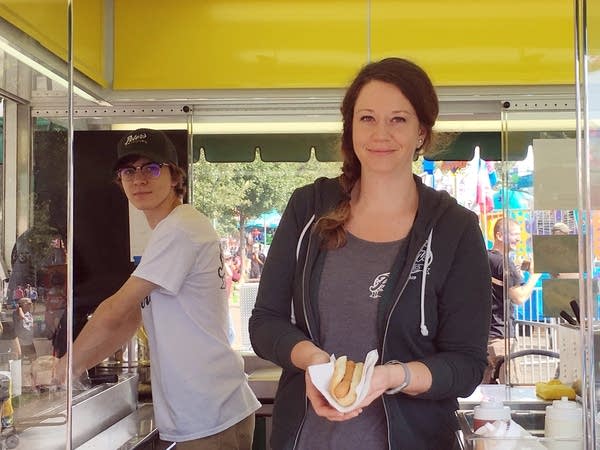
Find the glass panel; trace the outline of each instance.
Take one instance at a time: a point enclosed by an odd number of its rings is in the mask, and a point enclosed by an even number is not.
[[[578,66],[582,72],[579,81],[588,81],[580,84],[582,100],[581,104],[585,127],[579,132],[582,139],[580,166],[581,188],[579,194],[582,200],[581,204],[586,217],[585,225],[587,229],[584,243],[579,247],[584,250],[582,257],[593,276],[587,277],[583,286],[583,314],[591,320],[586,322],[594,325],[585,330],[584,340],[587,357],[586,364],[587,379],[583,380],[589,388],[583,399],[589,410],[587,425],[587,442],[589,446],[600,447],[600,418],[597,414],[600,408],[598,392],[598,371],[600,367],[600,332],[598,328],[599,310],[598,283],[600,264],[600,167],[598,163],[600,159],[600,10],[597,2],[582,0],[580,13],[576,18],[581,38]],[[587,43],[587,48],[582,47]]]
[[[12,22],[0,18],[0,94],[3,98],[2,128],[4,145],[1,161],[3,184],[1,234],[2,267],[7,273],[1,277],[8,280],[5,287],[1,312],[2,334],[0,338],[0,401],[4,402],[1,421],[0,447],[9,449],[18,440],[20,448],[67,448],[67,425],[69,392],[57,388],[51,376],[55,357],[66,341],[65,326],[60,331],[58,326],[65,314],[67,302],[67,162],[68,146],[66,117],[59,121],[39,116],[32,122],[29,109],[38,105],[51,103],[53,109],[68,110],[68,66],[65,60],[67,45],[68,1],[52,2],[36,1],[3,7],[3,12]],[[35,40],[15,25],[28,23],[38,31]],[[81,434],[75,433],[74,443],[82,441]],[[32,15],[33,10],[41,13]]]
[[[6,295],[7,283],[4,281],[8,279],[9,270],[7,262],[5,258],[5,243],[4,236],[5,224],[4,203],[5,191],[4,193],[5,177],[4,169],[5,165],[5,157],[4,140],[3,138],[0,150],[0,199],[2,199],[0,210],[0,255],[3,255],[0,258],[0,293],[3,301]],[[1,131],[0,136],[4,136],[4,115],[5,103],[4,99],[0,96],[0,115]]]
[[[297,90],[281,109],[262,94],[248,103],[240,91],[220,91],[212,102],[205,92],[150,92],[142,85],[137,93],[110,90],[111,74],[107,75],[107,90],[116,107],[94,110],[83,107],[103,103],[88,94],[98,86],[75,71],[74,103],[79,112],[69,111],[67,49],[68,1],[37,1],[3,3],[0,13],[15,8],[8,16],[22,20],[0,20],[0,80],[2,144],[0,163],[3,188],[0,221],[0,276],[4,295],[1,316],[3,329],[0,352],[0,399],[12,403],[18,435],[11,433],[9,415],[3,417],[1,439],[19,437],[22,448],[75,447],[92,437],[83,425],[102,422],[101,414],[116,411],[116,403],[87,417],[81,400],[102,393],[91,389],[82,397],[79,392],[53,391],[48,380],[48,354],[63,355],[66,345],[66,318],[73,318],[75,336],[95,307],[125,281],[143,243],[144,219],[138,222],[111,178],[114,149],[124,130],[147,126],[166,129],[190,162],[190,202],[211,218],[222,239],[225,255],[230,257],[232,338],[234,347],[248,350],[247,323],[260,274],[260,260],[266,255],[283,208],[293,189],[320,176],[335,176],[340,168],[330,138],[337,135],[338,97],[323,94],[323,108],[311,108],[320,101],[313,92]],[[544,270],[531,297],[514,313],[522,328],[517,328],[518,348],[551,352],[559,341],[554,331],[568,328],[557,316],[579,292],[573,285],[580,271],[572,254],[586,223],[573,203],[578,194],[569,183],[575,158],[570,143],[576,137],[571,111],[506,111],[503,136],[499,126],[468,129],[473,122],[491,118],[474,106],[484,102],[467,88],[451,102],[462,106],[445,114],[448,121],[468,118],[466,125],[443,129],[441,157],[434,161],[418,160],[413,168],[433,187],[450,191],[463,205],[479,213],[483,233],[491,247],[494,240],[493,221],[502,215],[515,219],[522,231],[514,252],[505,251],[502,258],[516,260],[523,271]],[[264,148],[231,146],[213,156],[202,145],[207,121],[236,126],[245,120],[279,131]],[[148,359],[143,359],[143,332],[100,365],[100,369],[116,369],[120,376],[137,371],[142,382],[134,387],[134,395],[148,389]],[[529,381],[546,380],[555,372],[556,360],[523,360]],[[78,56],[99,57],[95,80],[112,71],[112,54],[87,45]],[[144,113],[144,106],[160,98],[183,98],[190,94],[189,105],[155,104],[157,115]],[[80,421],[73,431],[73,442],[67,442],[67,397],[74,397],[73,416]],[[67,223],[68,192],[72,192],[76,237]],[[278,126],[295,119],[307,122],[303,130]],[[74,286],[66,286],[67,263],[73,262]],[[73,287],[73,311],[66,311],[66,294]],[[73,155],[74,183],[70,185],[68,156]],[[103,38],[110,49],[113,37],[109,25]],[[74,127],[74,153],[68,143],[71,123]],[[4,382],[10,378],[13,384],[10,399]],[[320,141],[304,139],[310,133],[319,133]],[[532,365],[547,367],[544,373],[534,372]],[[51,426],[37,426],[50,415]],[[233,140],[234,130],[219,135]],[[190,115],[196,105],[203,115]],[[101,16],[85,10],[88,19]],[[533,159],[533,153],[544,155],[541,160]],[[557,187],[547,187],[558,180],[563,182]],[[238,134],[257,133],[247,128]],[[568,373],[561,360],[561,375]],[[87,2],[105,6],[113,2]],[[592,126],[591,137],[600,135]]]
[[[288,138],[290,146],[302,149],[306,154],[303,162],[265,162],[259,157],[252,162],[237,162],[219,163],[209,162],[204,150],[193,165],[192,174],[193,205],[211,219],[220,237],[228,268],[226,278],[231,323],[229,336],[232,346],[243,351],[252,351],[247,329],[248,322],[254,302],[263,262],[268,252],[272,238],[291,193],[296,188],[309,183],[321,176],[335,176],[339,174],[340,162],[321,162],[317,160],[315,152],[309,144],[311,135],[273,135],[263,142],[280,144],[271,148],[270,159],[285,161],[286,145],[282,145],[283,138]],[[316,140],[327,144],[332,136],[326,134]],[[227,139],[227,135],[218,135],[222,142],[236,142]],[[195,135],[201,141],[207,141],[207,136]],[[233,145],[228,149],[234,153],[238,149]],[[222,158],[215,156],[217,161]]]
[[[508,111],[505,115],[505,154],[509,156],[502,161],[486,161],[483,156],[493,154],[497,146],[496,141],[461,141],[455,137],[470,132],[471,121],[451,128],[440,122],[442,144],[452,146],[457,154],[466,155],[463,161],[429,161],[421,159],[415,163],[414,170],[436,189],[445,189],[457,197],[461,204],[479,213],[483,232],[491,247],[494,238],[493,223],[503,213],[517,217],[539,236],[551,236],[554,220],[561,219],[568,228],[568,236],[575,236],[579,219],[572,206],[556,208],[535,205],[536,161],[533,155],[539,147],[543,162],[555,150],[545,141],[558,142],[575,137],[573,113],[568,111]],[[263,161],[259,153],[253,162],[227,163],[207,161],[204,151],[199,151],[191,170],[191,202],[212,220],[221,237],[225,255],[231,257],[231,295],[229,299],[232,326],[231,345],[242,350],[250,350],[246,329],[259,278],[252,270],[252,252],[267,254],[271,238],[292,188],[313,180],[318,176],[335,176],[339,171],[340,162],[320,163],[311,149],[308,163],[289,162],[277,163]],[[127,205],[123,213],[115,211],[123,197],[111,180],[110,167],[117,141],[124,130],[144,126],[169,129],[173,139],[183,133],[182,148],[186,149],[187,130],[191,131],[195,142],[210,134],[207,130],[206,120],[219,121],[220,117],[191,117],[180,108],[166,115],[139,115],[139,107],[125,106],[119,108],[125,115],[108,112],[92,116],[81,115],[75,119],[75,165],[84,162],[88,165],[87,171],[75,170],[76,195],[86,196],[87,189],[94,191],[104,200],[89,200],[97,214],[110,217],[111,236],[101,230],[95,235],[104,237],[100,240],[93,237],[89,239],[111,250],[106,259],[113,262],[124,258],[129,264],[131,252],[126,243],[116,243],[112,240],[118,228],[128,235],[130,221],[136,219],[127,216]],[[552,332],[560,325],[551,313],[546,319],[540,288],[540,300],[529,299],[522,308],[517,308],[517,319],[527,322],[529,328],[517,331],[521,348],[552,351],[551,344],[558,342]],[[76,325],[85,323],[85,315],[115,289],[102,282],[100,266],[94,265],[94,274],[85,272],[86,265],[75,265],[75,303]],[[523,369],[530,378],[526,383],[552,378],[556,370],[556,359],[536,356],[534,360],[523,359],[523,364],[537,367]],[[36,121],[36,136],[46,133],[57,137],[64,129],[64,117],[44,117]],[[521,239],[517,249],[539,263],[535,250],[540,243],[526,244],[532,232],[528,231]],[[92,298],[84,294],[79,282],[105,290]],[[561,186],[559,200],[569,202],[569,191]],[[567,275],[573,269],[561,267],[549,271]],[[477,186],[484,172],[490,186]],[[273,117],[265,117],[262,125],[267,128],[272,123]],[[105,367],[118,361],[119,355],[104,362]],[[499,120],[490,132],[497,135],[501,126]],[[279,156],[275,147],[269,159],[277,160]],[[84,215],[88,222],[95,222],[90,212]],[[122,361],[119,368],[125,371],[132,370]],[[229,125],[233,125],[239,118],[229,116]],[[291,147],[305,144],[301,141],[289,143]],[[330,136],[336,130],[327,130],[323,135]],[[231,126],[230,135],[240,134]],[[504,185],[507,189],[504,197],[500,194]],[[286,129],[283,133],[294,134],[294,130]],[[220,132],[219,136],[226,139],[227,133]],[[537,339],[546,337],[550,344]]]
[[[575,354],[572,361],[560,349],[578,323],[572,301],[579,303],[578,234],[581,228],[581,218],[578,212],[577,185],[577,160],[575,134],[575,113],[571,110],[519,110],[518,106],[507,110],[503,114],[504,130],[503,161],[495,166],[500,174],[498,189],[501,201],[500,207],[487,216],[485,226],[489,242],[502,255],[505,277],[495,271],[492,263],[493,289],[501,294],[504,308],[494,309],[492,321],[501,325],[501,317],[511,317],[497,333],[507,337],[504,350],[510,353],[509,363],[502,366],[502,375],[509,384],[531,384],[548,381],[556,376],[569,385],[582,377]],[[511,161],[508,155],[523,152],[527,155],[522,161]],[[495,228],[496,220],[505,218],[503,225]],[[496,287],[501,282],[505,287]]]

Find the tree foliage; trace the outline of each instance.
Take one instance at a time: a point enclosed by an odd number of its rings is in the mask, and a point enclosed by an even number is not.
[[[320,176],[334,177],[340,173],[341,162],[322,163],[312,159],[308,162],[283,162],[275,163],[258,160],[251,163],[210,163],[201,159],[193,168],[193,205],[212,219],[219,235],[224,236],[240,233],[246,221],[274,209],[282,213],[294,188],[310,183]]]

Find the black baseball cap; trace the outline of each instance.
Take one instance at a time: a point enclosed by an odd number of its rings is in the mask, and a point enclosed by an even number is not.
[[[125,158],[131,156],[145,157],[154,162],[161,163],[171,163],[177,166],[178,162],[177,153],[174,145],[165,133],[159,130],[155,130],[146,128],[140,128],[127,133],[119,142],[117,146],[117,161],[114,167],[115,171],[119,166],[120,162]]]

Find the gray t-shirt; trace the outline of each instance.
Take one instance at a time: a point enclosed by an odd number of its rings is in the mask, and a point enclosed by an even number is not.
[[[320,341],[324,350],[337,356],[344,355],[355,361],[363,361],[370,350],[378,348],[377,325],[378,306],[393,263],[399,251],[402,241],[379,243],[365,241],[347,233],[347,246],[327,252],[318,292],[318,303],[320,319]],[[382,400],[378,399],[370,405],[356,418],[343,422],[332,422],[316,415],[310,404],[306,420],[300,435],[298,449],[312,450],[317,449],[346,449],[379,450],[388,449],[386,423]]]

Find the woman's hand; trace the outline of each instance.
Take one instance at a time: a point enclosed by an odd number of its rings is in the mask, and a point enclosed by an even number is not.
[[[323,417],[331,421],[343,421],[351,419],[357,416],[362,412],[362,408],[358,408],[349,412],[343,413],[334,408],[313,384],[308,371],[305,372],[306,389],[306,394],[315,412],[318,416]]]
[[[307,340],[298,342],[293,348],[291,354],[291,359],[294,365],[300,369],[305,371],[306,394],[316,414],[329,420],[336,421],[341,421],[350,419],[357,416],[362,410],[355,410],[348,413],[342,413],[333,408],[313,384],[308,371],[308,366],[327,363],[330,361],[330,355],[315,345],[310,341]]]
[[[369,405],[376,399],[382,396],[384,392],[390,388],[390,378],[389,374],[388,369],[385,365],[378,365],[374,367],[373,374],[371,379],[368,393],[359,406],[363,408]]]

